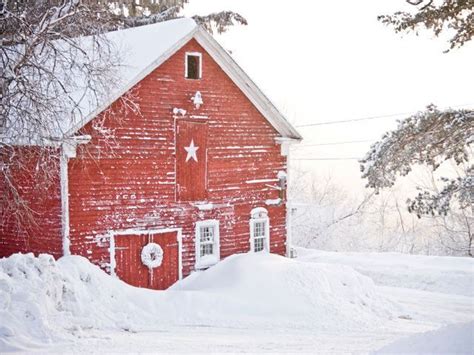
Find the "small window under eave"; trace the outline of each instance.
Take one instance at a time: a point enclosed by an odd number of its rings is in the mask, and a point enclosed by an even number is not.
[[[202,54],[197,52],[188,52],[187,54],[186,52],[185,65],[185,77],[188,79],[195,79],[193,80],[201,79],[202,75]]]

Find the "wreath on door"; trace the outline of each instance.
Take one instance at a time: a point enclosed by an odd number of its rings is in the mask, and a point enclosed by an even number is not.
[[[164,254],[163,250],[160,245],[159,245],[155,243],[149,243],[143,247],[141,254],[141,259],[142,263],[150,269],[156,268],[160,266],[161,266],[163,259],[163,254]]]

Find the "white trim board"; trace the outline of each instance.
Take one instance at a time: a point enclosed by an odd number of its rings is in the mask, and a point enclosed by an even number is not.
[[[71,255],[70,246],[70,222],[69,199],[68,169],[68,157],[66,148],[64,144],[62,144],[60,152],[60,188],[61,210],[61,224],[62,246],[63,256],[67,256]]]

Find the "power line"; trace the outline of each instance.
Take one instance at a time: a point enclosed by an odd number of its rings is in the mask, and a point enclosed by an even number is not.
[[[303,127],[317,126],[324,125],[338,124],[342,123],[355,122],[367,120],[371,120],[383,118],[387,118],[399,116],[404,115],[411,114],[414,112],[405,112],[407,113],[402,113],[386,115],[378,116],[371,116],[352,119],[334,121],[330,121],[314,123],[299,125],[295,126],[298,128]]]
[[[418,111],[409,111],[411,112],[406,112],[390,114],[385,115],[371,116],[357,118],[344,120],[319,122],[299,125],[294,126],[298,128],[302,127],[306,127],[326,125],[345,123],[362,121],[367,120],[371,120],[385,118],[389,118],[404,115],[411,115],[416,113]],[[466,106],[474,105],[474,103],[469,103],[467,104],[459,105],[455,106],[451,106],[451,108],[456,108]]]
[[[296,161],[330,161],[335,160],[333,161],[340,160],[361,160],[361,158],[349,157],[345,157],[347,158],[291,158],[291,160]]]
[[[290,147],[297,148],[301,148],[317,146],[339,145],[358,143],[360,143],[373,142],[377,140],[375,139],[371,139],[373,140],[356,140],[352,141],[332,142],[315,144],[309,144],[293,145]]]

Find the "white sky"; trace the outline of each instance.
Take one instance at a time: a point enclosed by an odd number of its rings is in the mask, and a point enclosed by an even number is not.
[[[226,48],[249,75],[274,102],[294,125],[409,112],[420,110],[432,102],[442,107],[464,105],[474,107],[473,73],[474,45],[470,43],[461,49],[446,54],[442,52],[449,46],[446,40],[434,38],[430,33],[399,35],[377,21],[377,15],[390,13],[409,7],[404,0],[327,1],[301,0],[191,0],[184,12],[185,15],[203,14],[226,9],[241,13],[249,22],[249,26],[238,26],[215,38]],[[293,166],[328,175],[350,187],[363,186],[357,161],[296,161],[302,157],[308,158],[362,157],[371,143],[325,146],[304,146],[317,143],[378,139],[385,131],[395,127],[399,116],[355,123],[299,128],[304,137],[304,143],[292,151]]]

